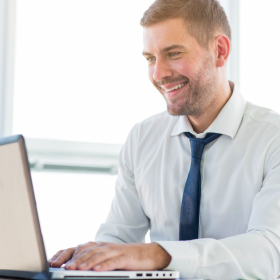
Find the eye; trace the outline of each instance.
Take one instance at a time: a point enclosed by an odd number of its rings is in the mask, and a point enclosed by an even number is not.
[[[170,58],[171,57],[175,57],[181,53],[178,52],[172,52],[168,54]]]
[[[155,57],[148,57],[145,59],[149,62],[153,62],[155,59]]]

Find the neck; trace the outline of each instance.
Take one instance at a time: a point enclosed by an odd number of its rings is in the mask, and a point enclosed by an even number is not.
[[[233,83],[227,81],[221,85],[218,90],[215,104],[207,110],[201,115],[197,117],[191,116],[187,116],[192,126],[194,131],[197,133],[202,133],[211,125],[218,115],[231,96],[233,87]]]

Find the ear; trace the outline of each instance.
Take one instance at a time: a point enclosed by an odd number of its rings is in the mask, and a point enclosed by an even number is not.
[[[230,42],[227,36],[225,35],[220,35],[215,38],[216,56],[216,65],[217,67],[221,67],[225,66],[228,59],[231,48]]]

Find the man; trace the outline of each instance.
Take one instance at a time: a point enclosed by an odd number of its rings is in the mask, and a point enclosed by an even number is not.
[[[227,80],[226,65],[230,51],[231,31],[225,14],[217,0],[157,0],[143,15],[141,23],[144,28],[144,57],[148,60],[149,79],[166,100],[168,113],[163,112],[134,126],[119,156],[119,172],[116,184],[116,194],[106,223],[101,225],[95,241],[59,252],[48,261],[51,266],[60,266],[66,262],[66,269],[93,269],[97,271],[118,269],[139,270],[169,269],[180,270],[182,278],[235,279],[274,279],[279,273],[280,255],[280,116],[272,111],[246,102],[235,85]],[[150,227],[152,244],[143,244],[144,237]]]

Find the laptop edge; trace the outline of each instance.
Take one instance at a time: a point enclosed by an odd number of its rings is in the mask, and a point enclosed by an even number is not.
[[[49,271],[49,267],[47,261],[45,248],[42,235],[41,233],[41,229],[37,210],[35,197],[33,187],[30,170],[26,147],[24,138],[21,134],[3,138],[0,139],[0,146],[8,144],[17,143],[19,144],[23,164],[24,172],[26,179],[28,183],[28,190],[29,196],[31,203],[32,214],[36,232],[37,241],[41,259],[43,270],[42,272],[21,271],[13,270],[6,270],[0,269],[0,275],[3,276],[25,278],[43,280],[52,278]]]

